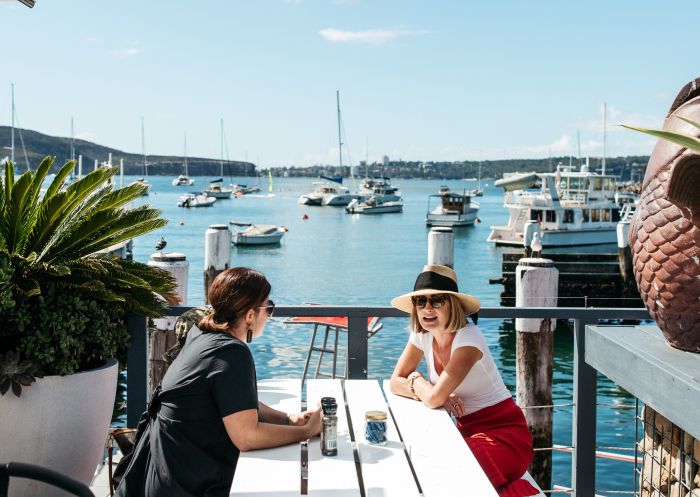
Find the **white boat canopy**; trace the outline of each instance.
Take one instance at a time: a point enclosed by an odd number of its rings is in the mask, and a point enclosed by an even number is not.
[[[527,173],[525,174],[508,176],[508,177],[498,180],[494,184],[495,187],[503,187],[506,192],[518,190],[523,190],[535,186],[538,179],[538,173]]]

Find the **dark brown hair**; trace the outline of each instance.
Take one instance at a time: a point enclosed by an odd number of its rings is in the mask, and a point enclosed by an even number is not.
[[[209,302],[212,307],[212,312],[199,321],[198,326],[203,332],[225,332],[236,325],[249,309],[261,306],[270,294],[271,286],[263,274],[253,269],[242,267],[236,267],[225,270],[216,277],[212,283],[207,294]]]

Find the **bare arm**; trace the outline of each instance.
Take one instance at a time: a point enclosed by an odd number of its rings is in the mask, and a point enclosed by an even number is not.
[[[262,421],[266,416],[273,422],[286,414],[261,404],[264,406],[259,417],[258,410],[252,409],[237,412],[222,418],[230,439],[238,449],[244,452],[252,450],[276,447],[298,442],[317,435],[321,429],[321,421],[320,410],[313,411],[309,417],[304,419],[304,425],[289,426]]]
[[[260,422],[283,425],[293,425],[300,426],[305,425],[307,421],[318,408],[300,412],[298,413],[287,413],[274,409],[259,401],[258,418]]]
[[[407,377],[410,373],[416,370],[423,356],[423,351],[422,351],[409,342],[402,353],[392,374],[391,381],[391,390],[394,394],[406,397],[413,398],[413,394],[410,389]]]

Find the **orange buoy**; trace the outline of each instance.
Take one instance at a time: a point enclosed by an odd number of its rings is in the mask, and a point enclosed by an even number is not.
[[[308,220],[309,218],[309,216],[305,213],[302,217],[303,220]]]

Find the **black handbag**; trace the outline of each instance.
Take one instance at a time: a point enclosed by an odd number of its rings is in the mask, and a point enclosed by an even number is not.
[[[116,484],[115,497],[145,497],[145,482],[146,472],[150,458],[150,442],[151,422],[156,416],[160,408],[161,385],[155,389],[147,409],[142,415],[138,422],[133,451],[129,454],[125,454],[117,465],[114,471],[113,479],[120,475],[124,474]]]

